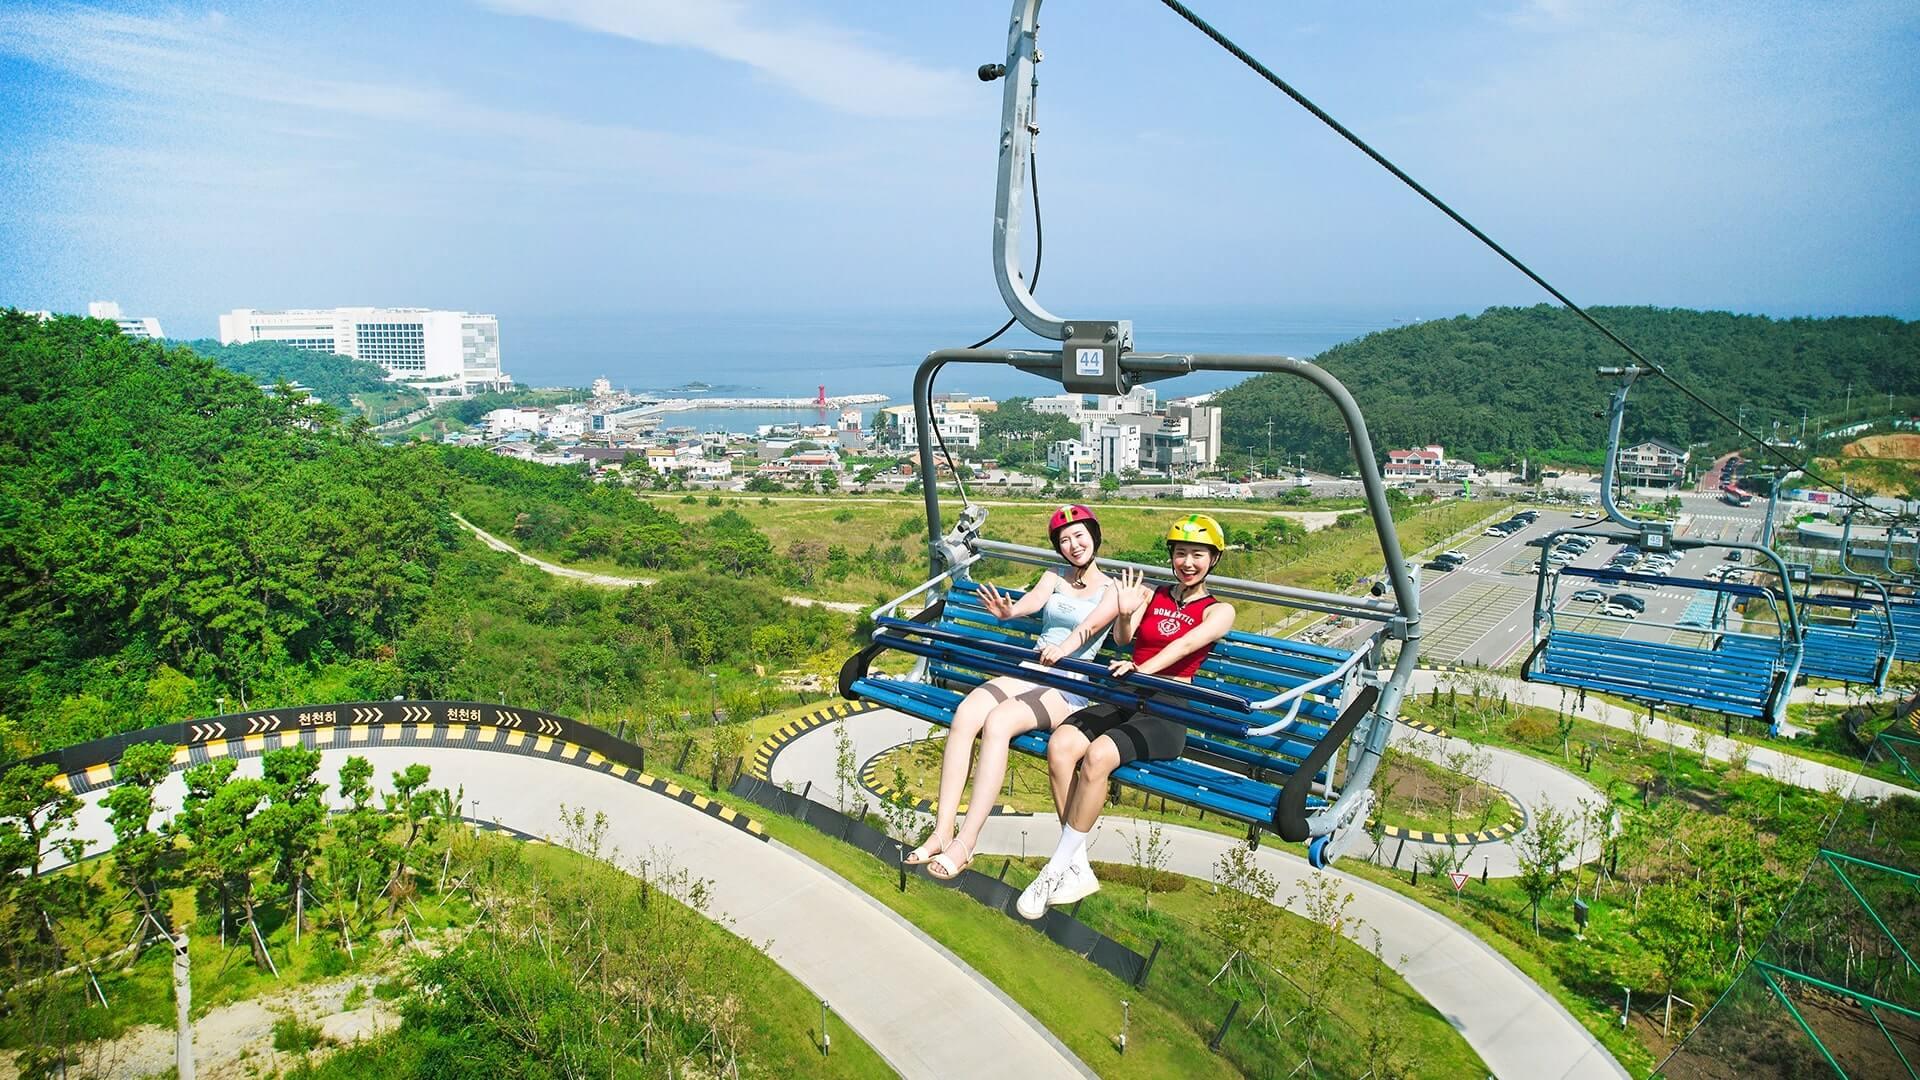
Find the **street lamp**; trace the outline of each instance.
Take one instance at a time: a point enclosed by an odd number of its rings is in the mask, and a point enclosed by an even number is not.
[[[707,675],[710,681],[710,718],[713,725],[717,726],[718,722],[717,695],[717,673],[709,671]]]

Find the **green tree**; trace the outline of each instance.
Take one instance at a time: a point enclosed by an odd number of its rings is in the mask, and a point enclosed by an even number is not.
[[[1633,924],[1633,935],[1658,961],[1666,993],[1671,994],[1701,971],[1711,945],[1714,922],[1698,888],[1684,878],[1671,885],[1655,886],[1647,890]]]
[[[222,940],[234,905],[240,907],[249,947],[256,965],[265,971],[273,968],[257,921],[258,907],[272,896],[272,884],[263,881],[271,867],[274,851],[266,831],[255,826],[270,790],[264,779],[234,778],[235,762],[233,758],[221,758],[189,768],[185,774],[187,793],[171,825],[176,835],[184,836],[188,844],[186,871],[219,903]]]
[[[431,768],[417,763],[391,774],[392,793],[387,796],[386,805],[389,820],[404,833],[395,851],[392,873],[383,890],[388,897],[387,915],[392,915],[411,894],[408,860],[418,842],[432,840],[436,834],[438,823],[451,814],[450,794],[443,789],[427,788]]]
[[[57,770],[53,765],[15,765],[0,774],[0,913],[4,914],[5,947],[13,966],[40,969],[59,967],[65,952],[52,928],[57,921],[83,913],[92,895],[89,879],[81,875],[44,873],[45,863],[50,856],[66,863],[76,862],[85,855],[86,841],[77,835],[77,815],[82,803],[72,792],[53,783]]]
[[[1520,872],[1516,881],[1529,900],[1533,930],[1539,934],[1539,905],[1562,877],[1561,863],[1572,853],[1571,822],[1567,815],[1544,799],[1531,809],[1531,820],[1514,842]]]
[[[333,820],[333,838],[317,881],[324,905],[323,919],[340,931],[343,942],[351,952],[353,927],[364,925],[377,892],[390,877],[398,852],[387,839],[388,820],[375,804],[372,783],[373,769],[368,759],[357,755],[349,757],[339,770],[339,792],[348,809]]]
[[[133,894],[144,916],[155,918],[163,929],[172,931],[170,912],[159,900],[167,885],[165,856],[170,846],[164,837],[152,828],[155,789],[171,771],[173,748],[164,742],[138,743],[125,749],[114,771],[116,785],[102,801],[115,836],[113,867],[118,882]]]
[[[258,826],[271,848],[278,889],[291,897],[296,919],[304,921],[306,887],[327,819],[327,809],[323,799],[326,785],[318,781],[320,751],[294,744],[269,751],[263,756],[263,775],[266,786],[267,807],[260,813]]]

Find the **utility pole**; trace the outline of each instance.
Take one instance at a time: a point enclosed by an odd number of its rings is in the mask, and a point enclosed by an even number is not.
[[[1267,435],[1267,444],[1268,456],[1271,457],[1273,448],[1272,442],[1273,421],[1271,417],[1266,421]],[[1892,395],[1889,395],[1890,400]]]
[[[1803,408],[1803,412],[1800,433],[1800,444],[1801,448],[1805,448],[1806,444],[1806,431],[1808,420],[1808,412]]]
[[[191,1003],[190,966],[187,935],[183,933],[171,938],[174,951],[172,971],[176,1005],[176,1070],[179,1080],[194,1080],[195,1074],[190,1013]]]
[[[1851,406],[1850,405],[1853,388],[1853,383],[1848,383],[1846,390],[1846,406],[1843,415],[1843,426],[1850,417]]]

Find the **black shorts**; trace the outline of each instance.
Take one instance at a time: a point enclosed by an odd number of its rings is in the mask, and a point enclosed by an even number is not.
[[[1063,723],[1080,729],[1090,742],[1104,734],[1116,745],[1121,763],[1142,760],[1172,760],[1182,756],[1186,747],[1187,731],[1185,725],[1162,717],[1104,703],[1089,706],[1070,715]]]

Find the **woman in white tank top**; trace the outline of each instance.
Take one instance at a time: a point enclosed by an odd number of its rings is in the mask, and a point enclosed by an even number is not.
[[[1005,776],[1012,738],[1032,730],[1049,730],[1086,703],[1086,699],[1009,676],[999,676],[973,689],[956,708],[947,738],[934,825],[925,841],[906,857],[910,864],[926,863],[934,877],[955,878],[971,862],[978,839]],[[1054,512],[1049,524],[1050,541],[1067,566],[1047,572],[1016,602],[986,584],[978,592],[986,609],[1001,621],[1040,613],[1042,621],[1038,655],[1030,664],[1051,666],[1064,656],[1087,658],[1097,652],[1118,609],[1116,589],[1095,562],[1100,540],[1099,524],[1087,507],[1069,504]],[[975,738],[981,741],[966,818],[955,827]]]

